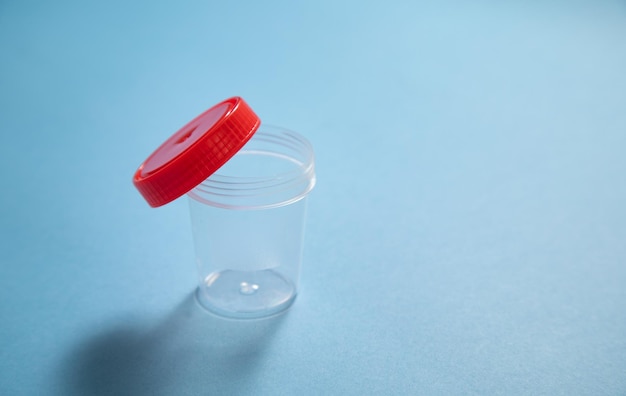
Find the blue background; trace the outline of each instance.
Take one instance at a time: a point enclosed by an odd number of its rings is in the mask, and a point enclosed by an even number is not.
[[[382,394],[625,395],[626,389],[626,5],[623,1],[375,2],[324,0],[302,4],[287,1],[229,2],[47,2],[3,1],[0,5],[0,333],[0,395]],[[265,122],[296,129],[313,143],[317,157],[318,184],[311,196],[300,296],[288,314],[264,321],[223,321],[200,311],[192,297],[196,276],[186,199],[151,210],[131,185],[132,172],[162,141],[202,110],[233,94],[243,96]]]

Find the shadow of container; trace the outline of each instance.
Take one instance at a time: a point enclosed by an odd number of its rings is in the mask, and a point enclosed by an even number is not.
[[[183,395],[187,394],[224,395],[244,393],[252,390],[257,369],[263,360],[264,353],[283,319],[284,315],[255,320],[229,320],[209,314],[199,306],[191,293],[177,308],[153,329],[131,324],[109,329],[81,343],[68,357],[63,371],[65,392],[71,395]]]

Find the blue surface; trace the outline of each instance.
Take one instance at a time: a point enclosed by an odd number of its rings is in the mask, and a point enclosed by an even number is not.
[[[201,2],[172,5],[132,2],[1,2],[0,7],[0,180],[0,395],[222,395],[429,394],[625,395],[626,389],[626,7],[623,1],[517,2],[443,2],[431,5],[392,1],[377,3],[320,1],[299,6],[288,2]],[[133,171],[157,145],[200,111],[229,96],[242,95],[266,122],[295,129],[309,138],[317,151],[318,186],[311,196],[300,297],[287,315],[260,322],[224,321],[200,312],[191,296],[196,280],[187,204],[184,199],[157,210],[148,208],[130,182]]]

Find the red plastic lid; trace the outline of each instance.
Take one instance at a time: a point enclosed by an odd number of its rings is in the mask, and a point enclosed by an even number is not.
[[[222,166],[243,147],[260,126],[260,119],[241,97],[233,97],[213,106],[180,129],[151,154],[135,173],[133,183],[152,208],[162,206],[185,194],[202,182]]]

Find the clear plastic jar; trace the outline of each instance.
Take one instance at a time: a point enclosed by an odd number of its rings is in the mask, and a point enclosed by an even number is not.
[[[199,279],[196,297],[202,306],[219,315],[237,318],[254,318],[272,315],[287,309],[293,302],[297,294],[302,255],[307,196],[315,185],[314,154],[311,144],[297,133],[280,128],[262,125],[259,129],[240,151],[215,173],[188,193]]]

